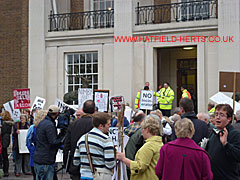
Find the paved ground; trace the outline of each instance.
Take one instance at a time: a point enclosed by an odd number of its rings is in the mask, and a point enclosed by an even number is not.
[[[33,179],[32,175],[27,175],[21,174],[21,176],[20,177],[16,177],[14,173],[14,164],[11,157],[10,157],[9,161],[10,161],[9,173],[9,177],[4,177],[1,179],[6,180],[31,180]],[[70,180],[69,175],[65,173],[65,170],[61,171],[59,171],[58,174],[58,180]]]

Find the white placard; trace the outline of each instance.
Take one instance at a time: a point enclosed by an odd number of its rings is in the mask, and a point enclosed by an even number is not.
[[[26,140],[28,129],[23,129],[18,131],[20,132],[18,135],[18,139],[19,151],[20,155],[22,153],[29,153],[29,151],[26,145]]]
[[[141,90],[140,101],[140,109],[152,110],[153,104],[153,91],[143,90]]]
[[[108,133],[110,138],[112,139],[114,146],[119,146],[119,142],[118,135],[119,134],[118,131],[118,127],[110,127],[109,129],[109,133]],[[126,137],[129,137],[124,134],[124,140],[125,138],[124,143],[124,144],[128,142],[128,138]]]
[[[32,112],[32,109],[37,109],[39,110],[43,109],[44,105],[45,105],[46,101],[45,99],[38,96],[36,96],[36,97],[33,104],[31,108],[31,110]]]
[[[210,98],[210,100],[211,100],[217,104],[229,104],[233,109],[233,99],[227,96],[221,92],[219,92],[217,93]],[[236,113],[236,111],[240,110],[240,103],[239,103],[235,101],[235,108],[234,113]]]
[[[14,109],[14,100],[8,102],[4,104],[3,105],[5,110],[9,112],[12,118],[15,122],[19,122],[20,120],[20,116],[21,114],[19,109]]]
[[[63,162],[63,150],[59,149],[58,150],[58,151],[56,155],[56,162]]]
[[[97,108],[98,106],[98,111],[100,112],[104,112],[108,111],[108,104],[109,92],[97,91],[95,92],[94,93],[94,101]]]
[[[78,108],[81,108],[82,109],[84,102],[88,100],[93,100],[93,89],[89,88],[79,88],[78,91]]]
[[[66,110],[70,108],[74,109],[75,111],[78,110],[72,107],[69,107],[71,106],[65,103],[59,99],[56,99],[55,101],[55,105],[57,105],[59,107],[60,111],[60,112],[64,112]]]

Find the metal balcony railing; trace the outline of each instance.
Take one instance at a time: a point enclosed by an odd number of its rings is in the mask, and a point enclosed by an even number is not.
[[[110,10],[106,10],[90,11],[73,13],[55,14],[50,13],[49,18],[50,25],[49,32],[56,31],[79,30],[86,29],[108,28],[114,27],[114,11],[115,10],[111,9]]]
[[[137,19],[136,21],[136,25],[147,24],[151,24],[168,23],[172,22],[189,21],[204,20],[212,18],[217,18],[218,11],[217,10],[217,0],[197,0],[199,1],[195,1],[176,3],[167,4],[148,6],[139,6],[139,2],[137,7],[136,8],[136,15]]]

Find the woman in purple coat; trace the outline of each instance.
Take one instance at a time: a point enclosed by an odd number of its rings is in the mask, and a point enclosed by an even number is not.
[[[200,147],[191,139],[194,133],[194,126],[190,119],[185,118],[176,122],[175,126],[174,126],[177,138],[177,139],[164,145],[160,151],[160,157],[155,168],[155,173],[160,179],[165,180],[212,180],[213,176],[211,170],[209,155],[208,156],[207,152]]]

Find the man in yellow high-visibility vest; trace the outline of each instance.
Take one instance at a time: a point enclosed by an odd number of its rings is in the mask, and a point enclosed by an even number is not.
[[[182,99],[185,98],[191,99],[191,95],[187,90],[185,85],[182,85],[181,87],[182,95]]]
[[[169,117],[171,115],[172,103],[174,99],[174,92],[169,85],[169,83],[165,82],[164,85],[164,87],[160,89],[161,90],[154,94],[157,96],[157,100],[159,104],[159,107],[162,112],[163,116],[167,116]]]
[[[208,112],[210,115],[214,115],[215,113],[215,104],[213,102],[209,102],[208,105]]]

